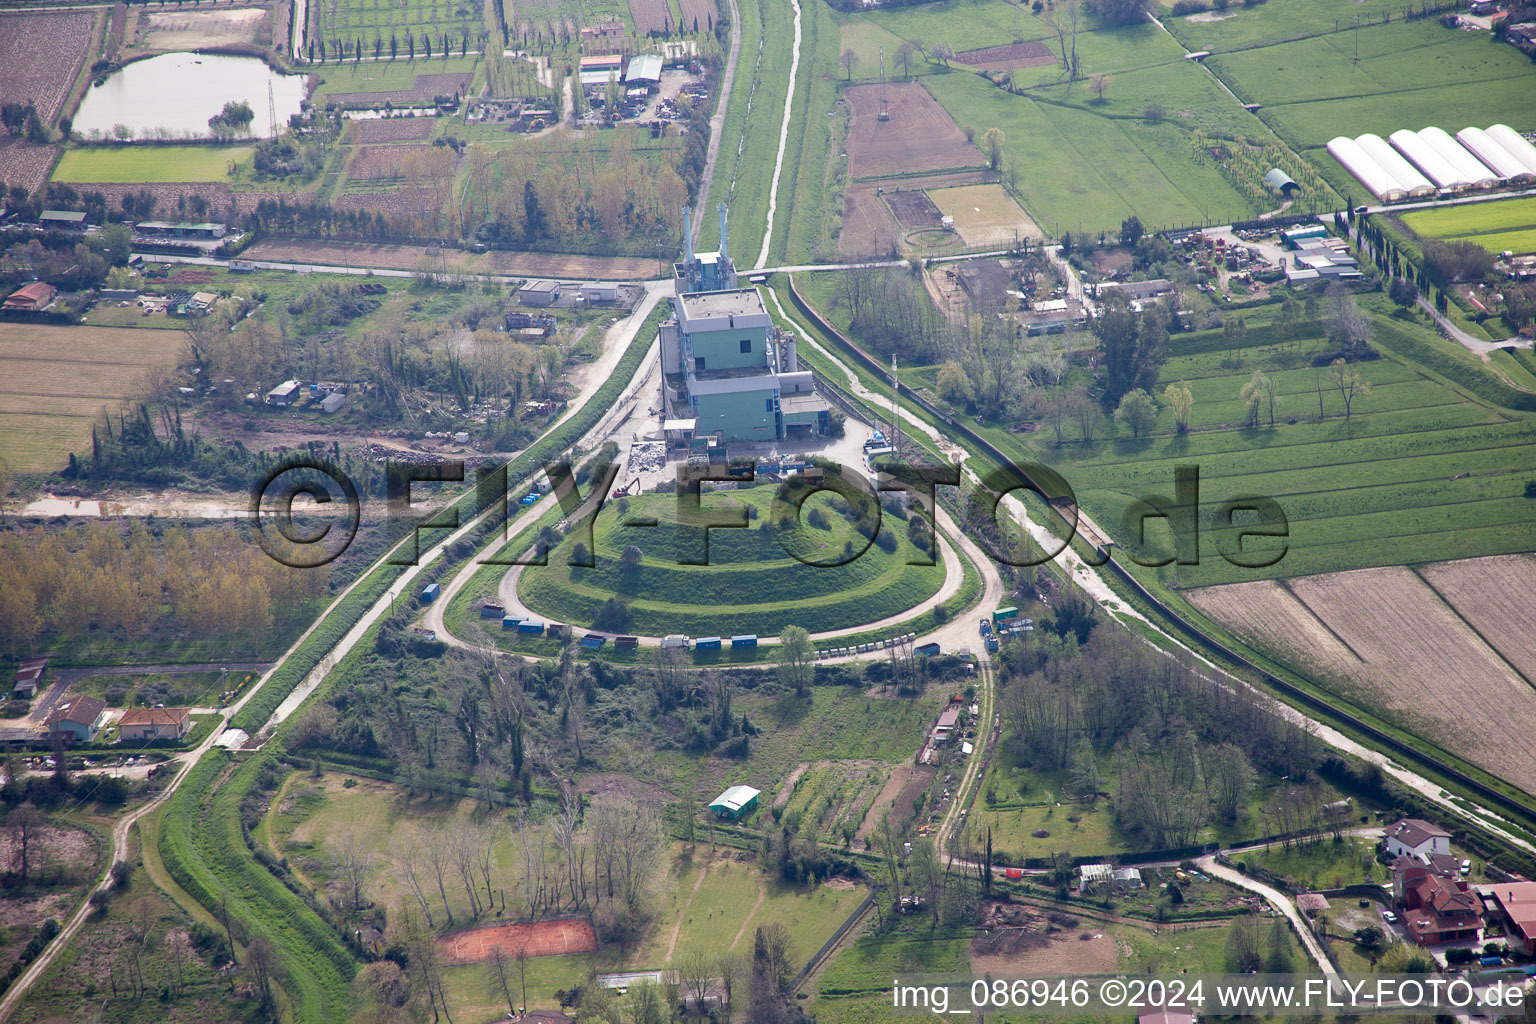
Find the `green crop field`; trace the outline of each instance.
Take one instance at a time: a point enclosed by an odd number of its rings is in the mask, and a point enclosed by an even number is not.
[[[994,126],[1004,131],[1004,174],[1012,167],[1026,211],[1049,233],[1112,230],[1133,213],[1150,226],[1170,226],[1244,218],[1263,211],[1259,204],[1239,192],[1201,147],[1195,130],[1219,130],[1241,112],[1198,67],[1182,62],[1117,75],[1100,106],[1080,82],[1013,96],[968,73],[929,76],[925,84],[956,121],[982,132]],[[1166,96],[1166,108],[1188,110],[1188,118],[1151,120],[1143,116],[1149,95]],[[1261,139],[1269,133],[1249,120],[1248,129]]]
[[[246,162],[253,150],[248,146],[130,146],[69,149],[64,152],[54,172],[53,180],[66,183],[216,182],[228,180],[231,165]]]
[[[444,34],[452,51],[457,55],[466,44],[470,52],[478,52],[486,15],[482,0],[400,0],[394,3],[383,0],[321,0],[315,7],[310,35],[312,40],[340,41],[350,57],[354,41],[361,41],[365,54],[371,56],[375,39],[380,41],[383,55],[388,56],[391,37],[396,39],[398,54],[402,60],[407,53],[407,33],[417,38],[416,53],[422,54],[421,38],[428,34],[434,55],[442,51]],[[335,58],[333,51],[327,57]]]
[[[1162,580],[1183,587],[1264,577],[1285,577],[1361,567],[1529,550],[1530,501],[1523,496],[1525,482],[1536,469],[1536,421],[1532,396],[1514,391],[1458,346],[1435,337],[1426,327],[1385,315],[1382,307],[1373,315],[1374,344],[1387,357],[1358,365],[1374,390],[1356,403],[1349,420],[1324,371],[1282,357],[1267,322],[1250,315],[1248,342],[1232,363],[1220,330],[1176,336],[1158,387],[1187,380],[1196,396],[1189,434],[1176,435],[1169,410],[1163,408],[1155,435],[1134,441],[1124,436],[1053,446],[1043,434],[1035,434],[1034,454],[1064,474],[1095,521],[1123,540],[1123,514],[1141,494],[1172,494],[1175,465],[1198,464],[1204,515],[1212,518],[1219,503],[1243,493],[1273,497],[1289,521],[1288,551],[1273,567],[1238,569],[1216,554],[1223,537],[1208,517],[1201,538],[1201,565],[1158,568]],[[1257,429],[1246,427],[1238,392],[1256,369],[1265,372],[1277,391],[1276,426],[1268,426],[1267,408]],[[1319,386],[1326,419],[1318,420]],[[1318,342],[1304,341],[1303,352],[1315,351]],[[997,430],[999,444],[1012,439]]]
[[[1466,240],[1473,241],[1482,246],[1490,252],[1496,254],[1508,251],[1518,254],[1536,252],[1536,227],[1521,230],[1464,236],[1458,240]]]
[[[416,60],[406,60],[403,51],[398,61],[369,61],[327,64],[319,70],[320,81],[311,98],[318,103],[336,93],[409,91],[415,88],[417,76],[468,73],[475,73],[479,63],[477,56],[460,57],[455,45],[452,57],[445,57],[434,45],[434,54],[430,60],[418,53]],[[366,53],[372,44],[365,44]]]
[[[702,517],[689,524],[673,495],[647,495],[631,499],[628,514],[605,510],[595,522],[596,568],[571,567],[568,563],[578,530],[550,552],[548,566],[523,569],[518,593],[529,608],[564,622],[591,623],[611,596],[629,603],[634,619],[626,630],[649,636],[680,632],[693,635],[751,633],[773,636],[792,623],[817,632],[853,626],[902,612],[936,592],[944,577],[944,567],[906,565],[919,557],[901,524],[885,519],[881,530],[891,530],[899,542],[891,554],[874,544],[846,565],[806,564],[789,555],[779,542],[790,537],[767,529],[776,488],[761,487],[704,497]],[[806,525],[802,534],[813,546],[803,552],[808,561],[826,563],[844,558],[845,541],[862,548],[843,516],[828,512],[829,531]],[[710,529],[707,565],[681,565],[684,559],[702,560],[704,531],[695,524],[749,504],[759,513],[746,529]],[[633,543],[646,553],[638,573],[626,580],[618,564],[621,549]],[[654,517],[659,525],[642,528],[625,526],[625,520]],[[823,495],[806,501],[805,517],[826,499]]]
[[[1515,229],[1536,227],[1536,198],[1522,198],[1502,201],[1468,204],[1410,211],[1401,214],[1400,219],[1419,236],[1432,238],[1462,237],[1511,231]]]

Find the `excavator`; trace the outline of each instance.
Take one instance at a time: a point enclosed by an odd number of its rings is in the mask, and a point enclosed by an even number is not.
[[[621,488],[614,489],[610,497],[614,499],[625,497],[639,493],[640,487],[640,478],[637,476],[628,484]]]

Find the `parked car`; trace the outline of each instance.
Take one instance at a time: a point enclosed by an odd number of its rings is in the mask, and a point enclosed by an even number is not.
[[[1389,910],[1382,910],[1382,917],[1385,922],[1389,924],[1395,923],[1397,920],[1397,915],[1393,912]]]

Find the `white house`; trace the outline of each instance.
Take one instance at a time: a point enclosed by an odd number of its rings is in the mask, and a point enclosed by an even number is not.
[[[1412,857],[1426,864],[1433,854],[1450,855],[1450,833],[1429,822],[1420,819],[1404,818],[1388,827],[1385,834],[1386,852],[1393,857]]]

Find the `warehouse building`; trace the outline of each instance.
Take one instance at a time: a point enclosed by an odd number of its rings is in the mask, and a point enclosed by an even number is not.
[[[3,308],[5,312],[39,312],[45,310],[53,301],[58,292],[55,287],[45,282],[33,282],[19,288],[8,296],[4,301]]]

